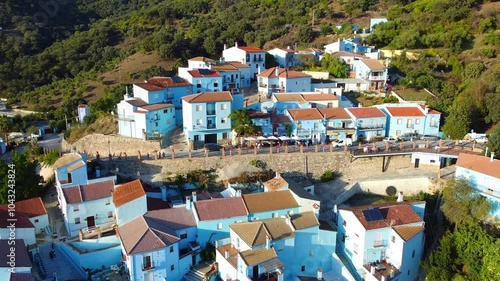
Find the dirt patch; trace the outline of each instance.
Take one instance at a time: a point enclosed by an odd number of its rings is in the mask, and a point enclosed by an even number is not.
[[[261,169],[251,165],[248,163],[234,162],[222,168],[217,170],[218,179],[224,181],[229,179],[232,178],[238,177],[245,172],[250,173],[257,172],[261,170]]]
[[[500,2],[489,2],[484,4],[483,4],[478,12],[479,15],[488,16],[493,16],[499,13],[500,13]]]

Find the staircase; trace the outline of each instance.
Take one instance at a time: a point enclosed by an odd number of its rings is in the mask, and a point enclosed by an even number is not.
[[[363,281],[363,279],[359,275],[356,270],[352,263],[346,256],[340,245],[340,243],[342,243],[343,242],[337,241],[336,245],[336,249],[335,252],[340,259],[343,264],[348,270],[355,279],[357,281]]]
[[[195,268],[194,268],[186,274],[181,280],[182,281],[203,281],[204,279],[204,273]]]
[[[56,243],[54,249],[56,254],[55,258],[51,259],[50,256],[50,252],[52,249],[52,243],[46,243],[38,246],[40,258],[43,262],[44,272],[47,278],[51,278],[54,277],[54,272],[58,280],[79,280],[88,276],[82,276],[81,269],[77,268],[75,264],[70,260],[66,254],[62,252],[62,251]]]

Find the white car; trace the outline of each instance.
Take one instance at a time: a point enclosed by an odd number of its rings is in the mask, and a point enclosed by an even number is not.
[[[393,144],[397,142],[398,140],[396,138],[392,137],[386,137],[382,140],[385,142],[390,142],[388,143]]]
[[[352,140],[351,138],[348,138],[344,139],[336,140],[331,143],[333,147],[346,146],[351,146],[352,144]]]
[[[475,141],[480,144],[484,144],[488,142],[488,138],[486,136],[483,136],[476,138]]]

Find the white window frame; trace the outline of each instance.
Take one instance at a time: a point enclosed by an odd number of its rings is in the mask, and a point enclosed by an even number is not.
[[[196,122],[197,125],[203,125],[203,119],[197,119]]]
[[[202,111],[203,107],[202,105],[196,105],[196,111],[198,112]]]

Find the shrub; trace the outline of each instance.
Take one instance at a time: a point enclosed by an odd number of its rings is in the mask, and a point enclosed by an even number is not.
[[[331,181],[337,179],[340,175],[340,173],[335,171],[329,170],[327,170],[321,175],[320,180],[323,182]]]
[[[250,161],[250,165],[255,166],[255,167],[265,169],[266,165],[267,164],[263,161],[259,159],[254,159]]]

